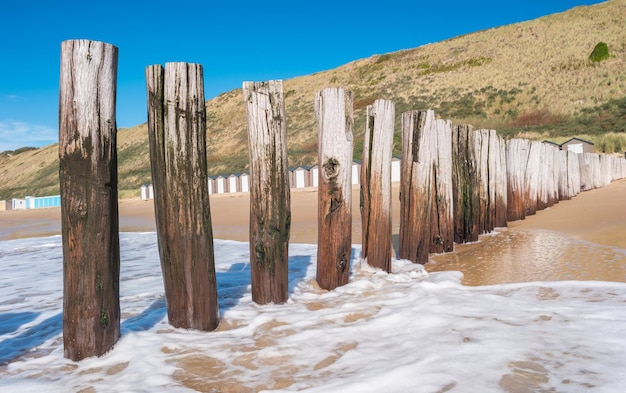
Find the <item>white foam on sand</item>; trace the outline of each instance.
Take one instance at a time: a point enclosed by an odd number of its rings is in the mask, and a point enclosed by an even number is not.
[[[251,301],[248,243],[215,240],[217,279],[222,323],[217,332],[203,332],[174,329],[168,324],[155,233],[124,233],[121,237],[121,285],[122,337],[113,350],[101,357],[75,362],[64,359],[62,345],[62,261],[61,238],[55,237],[0,241],[0,392],[78,391],[91,388],[98,392],[123,392],[247,391],[272,390],[322,392],[507,392],[522,391],[619,392],[626,386],[626,341],[622,335],[626,326],[626,284],[591,281],[541,282],[474,287],[461,286],[459,272],[426,273],[421,266],[394,259],[392,275],[358,263],[360,248],[354,245],[350,283],[329,293],[314,286],[316,245],[290,245],[290,300],[284,305],[258,306]]]

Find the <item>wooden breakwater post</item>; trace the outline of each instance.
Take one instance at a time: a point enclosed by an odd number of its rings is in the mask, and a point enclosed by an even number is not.
[[[507,191],[506,146],[504,140],[498,135],[495,130],[479,130],[474,133],[474,138],[477,161],[477,170],[479,182],[479,196],[480,212],[478,222],[478,229],[480,234],[488,233],[497,227],[504,227],[507,223]]]
[[[283,303],[288,299],[288,250],[291,220],[286,134],[286,120],[282,81],[276,80],[265,82],[243,82],[243,91],[247,112],[250,167],[250,251],[252,299],[258,304]]]
[[[369,265],[391,273],[391,249],[392,245],[391,222],[391,163],[394,127],[395,107],[394,103],[388,100],[376,100],[373,105],[367,106],[366,122],[361,171],[361,189],[362,243],[362,258],[367,261]]]
[[[452,251],[454,240],[454,211],[452,145],[452,130],[450,121],[436,120],[433,110],[427,111],[411,111],[403,113],[402,122],[402,144],[400,208],[399,257],[421,264],[428,262],[428,252],[440,253]]]
[[[506,142],[506,160],[507,182],[507,221],[513,221],[525,219],[526,211],[525,199],[526,193],[525,176],[530,147],[530,141],[526,139],[513,138]]]
[[[83,40],[71,40],[62,42],[61,54],[59,109],[59,171],[61,198],[63,261],[63,330],[64,356],[75,361],[104,354],[115,344],[120,335],[119,274],[120,269],[116,137],[116,84],[118,51],[116,47],[106,43]]]
[[[453,168],[454,219],[454,241],[458,244],[477,241],[479,237],[478,225],[477,221],[480,213],[479,198],[478,192],[479,188],[478,179],[476,169],[476,157],[472,126],[468,125],[454,125],[453,130],[452,148]]]
[[[432,134],[434,146],[433,152],[432,171],[433,186],[431,190],[431,204],[430,231],[431,241],[430,252],[437,253],[452,252],[454,247],[454,217],[452,155],[452,129],[451,122],[447,120],[438,119],[431,123],[434,130]]]
[[[432,173],[431,159],[432,151],[430,143],[431,138],[429,134],[433,128],[424,126],[434,121],[434,112],[414,110],[402,113],[401,124],[402,140],[400,204],[399,243],[398,258],[407,259],[415,263],[426,264],[430,249],[430,227],[428,223],[430,218],[431,191]]]
[[[208,331],[216,328],[219,322],[212,229],[207,178],[206,143],[206,121],[202,65],[176,62],[166,64],[164,69],[161,65],[153,65],[146,68],[148,103],[148,120],[151,166],[155,197],[154,201],[159,251],[165,289],[169,323],[175,327]]]
[[[331,290],[348,282],[350,272],[352,219],[352,188],[351,183],[353,148],[353,94],[341,88],[327,88],[317,93],[315,100],[315,111],[318,129],[318,242],[316,279],[321,288]]]
[[[538,205],[537,202],[539,193],[539,189],[541,161],[542,142],[533,141],[529,142],[528,155],[526,161],[526,165],[524,177],[524,207],[526,216],[536,214]]]

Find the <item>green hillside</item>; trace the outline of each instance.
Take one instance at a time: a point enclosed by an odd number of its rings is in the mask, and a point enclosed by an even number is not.
[[[552,139],[560,141],[576,136],[593,141],[600,150],[622,153],[626,147],[626,13],[626,0],[613,0],[593,6],[582,7],[530,21],[491,29],[412,49],[374,56],[349,63],[338,68],[283,81],[288,123],[288,143],[290,166],[316,163],[317,137],[313,106],[314,93],[325,87],[344,86],[355,93],[355,157],[361,153],[364,128],[364,108],[378,98],[393,100],[396,104],[397,123],[395,150],[399,152],[399,117],[402,112],[412,109],[434,109],[438,116],[460,123],[471,123],[476,128],[493,128],[506,138],[517,136],[533,139]],[[210,174],[241,172],[248,168],[246,118],[241,88],[207,101],[207,146]],[[0,155],[0,199],[33,195],[48,195],[58,193],[57,145],[12,155]],[[118,132],[120,193],[121,197],[136,196],[140,185],[150,180],[147,126],[144,124]]]

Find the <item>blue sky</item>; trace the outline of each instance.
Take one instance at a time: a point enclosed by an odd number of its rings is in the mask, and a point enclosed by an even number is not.
[[[0,152],[26,146],[42,147],[58,141],[58,90],[61,41],[72,39],[88,39],[110,43],[118,47],[117,127],[131,127],[146,121],[145,69],[148,65],[176,61],[200,63],[204,69],[206,100],[241,86],[247,80],[287,79],[333,68],[360,58],[419,46],[476,31],[531,19],[583,5],[597,4],[601,1],[567,0],[432,1],[428,3],[406,0],[371,0],[263,1],[194,1],[111,1],[0,0]]]

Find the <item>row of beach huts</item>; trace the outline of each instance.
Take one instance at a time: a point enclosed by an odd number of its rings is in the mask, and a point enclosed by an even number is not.
[[[227,175],[209,176],[208,183],[209,194],[245,193],[249,191],[249,173],[244,172]],[[290,187],[297,189],[313,187],[318,187],[318,165],[312,166],[300,166],[289,169],[289,177]],[[391,164],[391,172],[392,182],[400,182],[400,159],[393,156]],[[152,184],[146,184],[141,186],[141,200],[148,200],[154,198],[153,188]],[[359,175],[361,166],[360,162],[355,161],[352,165],[352,185],[359,185]]]
[[[209,194],[249,193],[249,172],[226,175],[209,176],[208,183]],[[39,197],[29,196],[22,198],[14,198],[10,201],[0,200],[0,211],[10,210],[33,209],[56,207],[60,207],[61,202],[60,195]],[[299,189],[318,186],[318,165],[312,166],[300,166],[289,169],[289,179],[291,188]],[[593,151],[593,143],[576,138],[572,138],[566,143],[559,145],[549,141],[544,141],[544,143],[555,145],[560,149],[580,153]],[[400,182],[400,158],[392,157],[391,170],[392,182]],[[149,200],[154,199],[153,184],[145,184],[140,187],[141,200]],[[359,185],[360,162],[354,161],[352,167],[352,185]]]
[[[249,192],[249,173],[245,172],[244,173],[225,175],[209,176],[208,184],[209,194],[242,193]],[[61,204],[60,195],[38,197],[28,196],[24,198],[14,198],[9,201],[0,200],[0,211],[11,210],[34,209],[54,207],[60,207]],[[317,187],[318,177],[318,165],[312,166],[299,166],[289,170],[289,177],[291,188],[300,188]],[[392,182],[396,182],[400,181],[400,159],[395,157],[392,160]],[[141,185],[141,200],[149,200],[154,198],[154,196],[152,184]],[[352,168],[352,180],[353,184],[358,184],[360,168],[360,163],[354,162]]]

